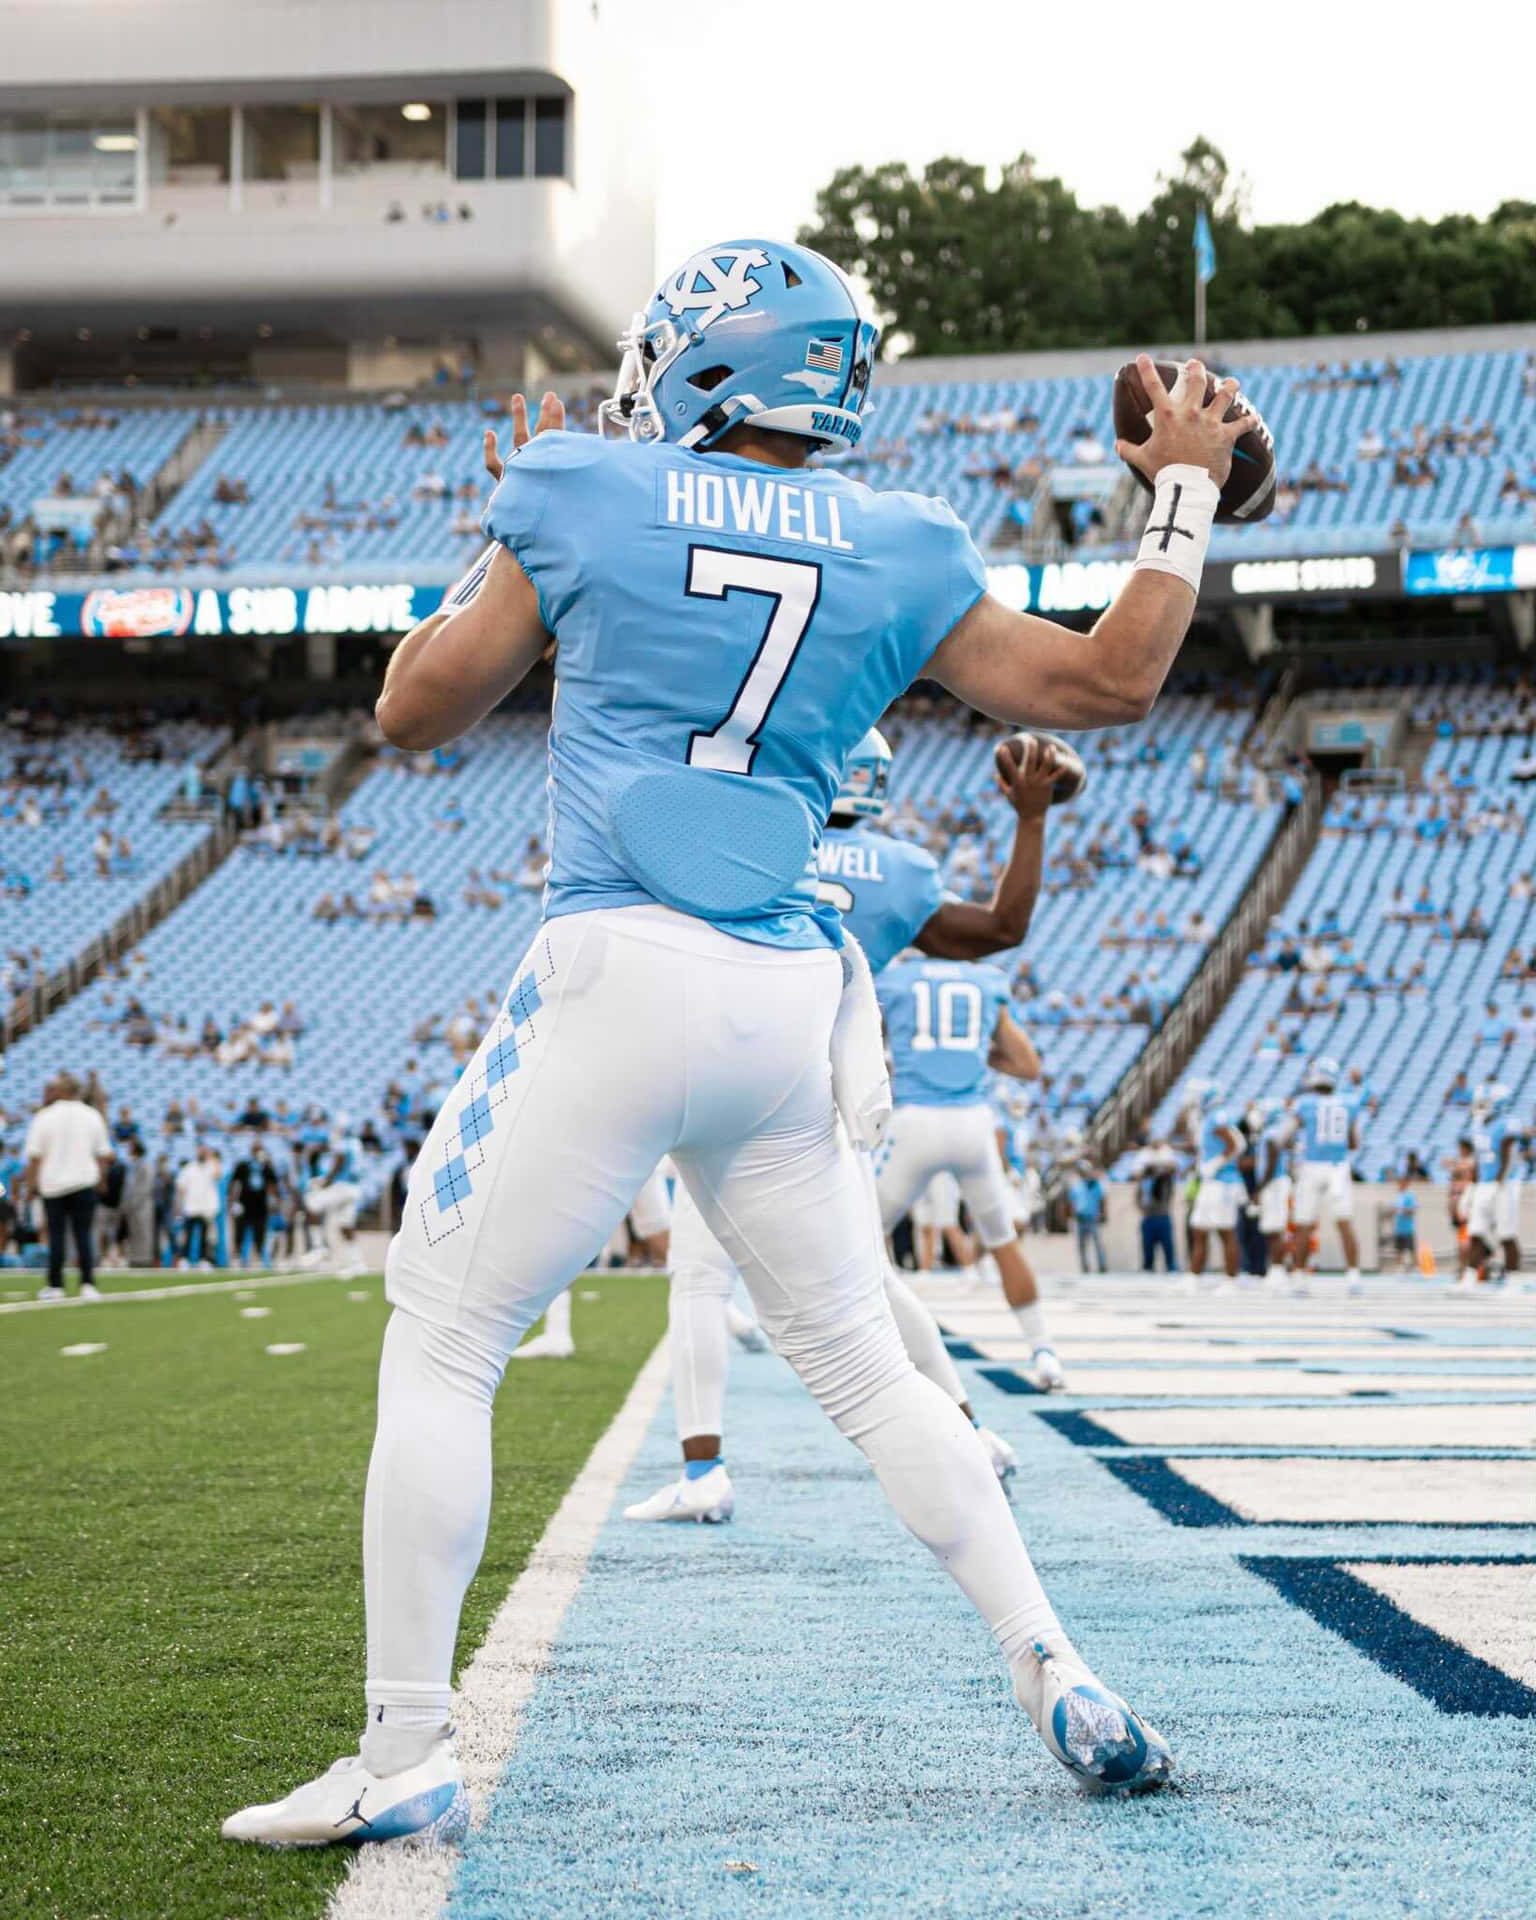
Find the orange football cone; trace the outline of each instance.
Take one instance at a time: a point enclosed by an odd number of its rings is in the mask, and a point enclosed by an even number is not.
[[[1436,1277],[1437,1265],[1433,1252],[1428,1243],[1420,1243],[1418,1250],[1418,1268],[1421,1275],[1428,1278]]]

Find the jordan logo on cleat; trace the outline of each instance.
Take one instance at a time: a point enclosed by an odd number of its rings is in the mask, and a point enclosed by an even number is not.
[[[366,1788],[356,1799],[349,1810],[334,1825],[339,1828],[344,1826],[350,1821],[356,1821],[361,1827],[368,1828],[374,1823],[361,1813],[361,1803],[367,1792]]]
[[[1162,535],[1159,545],[1159,552],[1168,552],[1173,535],[1177,534],[1183,537],[1194,539],[1193,532],[1176,525],[1176,517],[1182,495],[1182,483],[1174,483],[1168,521],[1163,527],[1148,526],[1147,532]]]

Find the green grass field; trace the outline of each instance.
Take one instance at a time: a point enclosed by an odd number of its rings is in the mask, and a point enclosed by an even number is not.
[[[80,1920],[281,1920],[318,1915],[345,1862],[336,1854],[275,1854],[220,1842],[217,1823],[232,1808],[286,1789],[356,1744],[363,1663],[359,1528],[378,1348],[386,1311],[380,1280],[266,1287],[242,1302],[228,1293],[0,1316],[0,1914]],[[664,1280],[594,1275],[577,1289],[575,1360],[516,1368],[498,1403],[495,1500],[487,1554],[466,1606],[459,1659],[467,1658],[597,1438],[609,1423],[666,1322]],[[61,1346],[104,1340],[104,1353],[64,1358]],[[272,1357],[269,1343],[304,1342],[304,1353]]]

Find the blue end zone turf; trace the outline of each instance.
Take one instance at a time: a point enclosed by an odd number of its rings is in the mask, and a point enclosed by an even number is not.
[[[1278,1591],[1406,1683],[1446,1714],[1536,1717],[1536,1692],[1415,1620],[1353,1574],[1329,1559],[1242,1557],[1241,1564],[1273,1584]]]
[[[734,1364],[726,1448],[740,1502],[732,1528],[605,1526],[487,1817],[469,1840],[449,1907],[450,1920],[585,1920],[595,1915],[751,1920],[1105,1920],[1142,1915],[1376,1918],[1464,1904],[1489,1920],[1530,1916],[1528,1805],[1536,1785],[1530,1721],[1436,1705],[1422,1684],[1324,1623],[1311,1603],[1328,1583],[1291,1593],[1237,1557],[1230,1533],[1169,1523],[1136,1482],[1035,1416],[1039,1405],[966,1369],[979,1415],[1021,1448],[1015,1508],[1059,1613],[1101,1675],[1167,1734],[1180,1766],[1174,1790],[1129,1804],[1088,1798],[1046,1754],[1011,1700],[991,1642],[962,1599],[890,1516],[867,1469],[771,1355]],[[663,1404],[614,1512],[676,1472],[671,1410]],[[1372,1558],[1345,1550],[1365,1537],[1341,1526],[1326,1541],[1333,1558]],[[1412,1636],[1397,1633],[1398,1659],[1412,1666]]]

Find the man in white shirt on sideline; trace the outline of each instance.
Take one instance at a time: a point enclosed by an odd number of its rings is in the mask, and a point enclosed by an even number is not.
[[[181,1254],[176,1263],[178,1270],[211,1268],[210,1254],[214,1244],[220,1204],[219,1182],[222,1169],[216,1154],[206,1143],[199,1143],[194,1157],[179,1169],[175,1182],[176,1210],[182,1224]]]
[[[41,1299],[62,1299],[66,1231],[72,1233],[81,1276],[80,1296],[99,1298],[93,1279],[93,1219],[98,1192],[113,1154],[102,1114],[79,1099],[79,1084],[73,1075],[64,1072],[46,1086],[43,1105],[33,1117],[26,1136],[24,1151],[28,1189],[41,1195],[46,1216],[49,1254],[48,1283],[38,1292]]]

